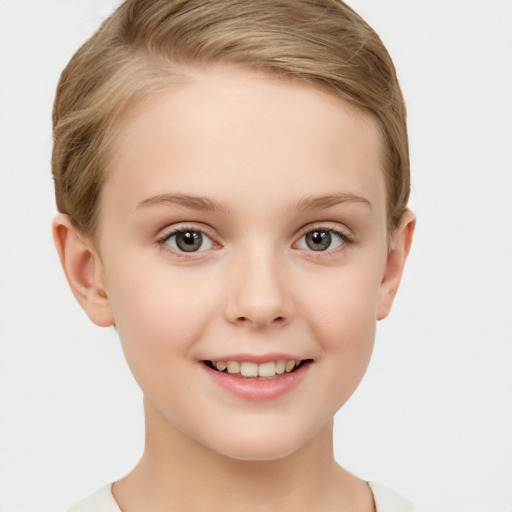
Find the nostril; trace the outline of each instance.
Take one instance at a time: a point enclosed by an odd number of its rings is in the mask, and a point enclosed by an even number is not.
[[[251,325],[255,327],[260,327],[273,325],[274,326],[281,326],[287,323],[287,317],[283,316],[278,316],[274,317],[271,315],[261,315],[259,318],[258,315],[254,315],[254,317],[250,316],[240,316],[236,317],[235,323],[242,325]]]
[[[282,324],[286,322],[286,318],[282,316],[278,316],[273,319],[271,323],[278,324]],[[240,323],[245,323],[250,322],[248,323],[253,323],[253,322],[250,318],[243,316],[240,317],[236,320]],[[254,322],[257,323],[259,322]]]

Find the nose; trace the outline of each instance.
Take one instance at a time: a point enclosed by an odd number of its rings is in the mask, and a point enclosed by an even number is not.
[[[226,303],[226,317],[231,324],[244,325],[253,329],[259,329],[272,326],[278,327],[287,324],[290,320],[292,312],[291,284],[286,266],[275,253],[274,255],[269,251],[259,250],[241,256],[239,260],[230,267],[229,276],[230,284],[229,288],[230,293]]]

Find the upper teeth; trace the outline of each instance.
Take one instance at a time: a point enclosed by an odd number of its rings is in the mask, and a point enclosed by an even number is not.
[[[259,364],[252,362],[240,361],[222,361],[214,362],[213,364],[217,370],[222,371],[227,370],[228,373],[233,374],[240,374],[245,377],[271,377],[287,372],[291,372],[294,368],[300,364],[300,360],[279,360],[277,361],[272,361]]]

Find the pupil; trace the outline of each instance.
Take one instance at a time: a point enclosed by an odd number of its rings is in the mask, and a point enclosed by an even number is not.
[[[184,242],[189,245],[194,243],[195,240],[194,235],[193,233],[188,232],[184,234]]]
[[[315,244],[319,244],[322,242],[325,235],[325,233],[321,232],[314,232],[312,238],[312,239]]]
[[[178,247],[182,250],[186,252],[190,252],[197,251],[201,247],[202,243],[202,234],[198,232],[187,231],[178,234],[176,238],[176,243]]]
[[[331,236],[330,232],[326,231],[312,231],[306,235],[306,243],[309,248],[316,251],[321,251],[326,250],[330,246],[331,242]]]

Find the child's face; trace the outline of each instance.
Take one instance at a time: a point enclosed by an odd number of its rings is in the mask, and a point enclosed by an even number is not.
[[[115,151],[116,159],[102,194],[98,245],[109,304],[129,364],[144,393],[149,429],[192,439],[216,451],[237,458],[269,459],[288,455],[330,428],[332,417],[358,385],[368,365],[373,346],[376,320],[387,314],[394,291],[389,283],[384,180],[381,165],[381,142],[374,122],[330,95],[307,86],[234,69],[216,69],[149,99],[122,122]],[[300,369],[268,380],[247,380],[211,369],[206,362],[273,362],[283,360],[307,361]],[[272,363],[259,369],[273,371]]]

